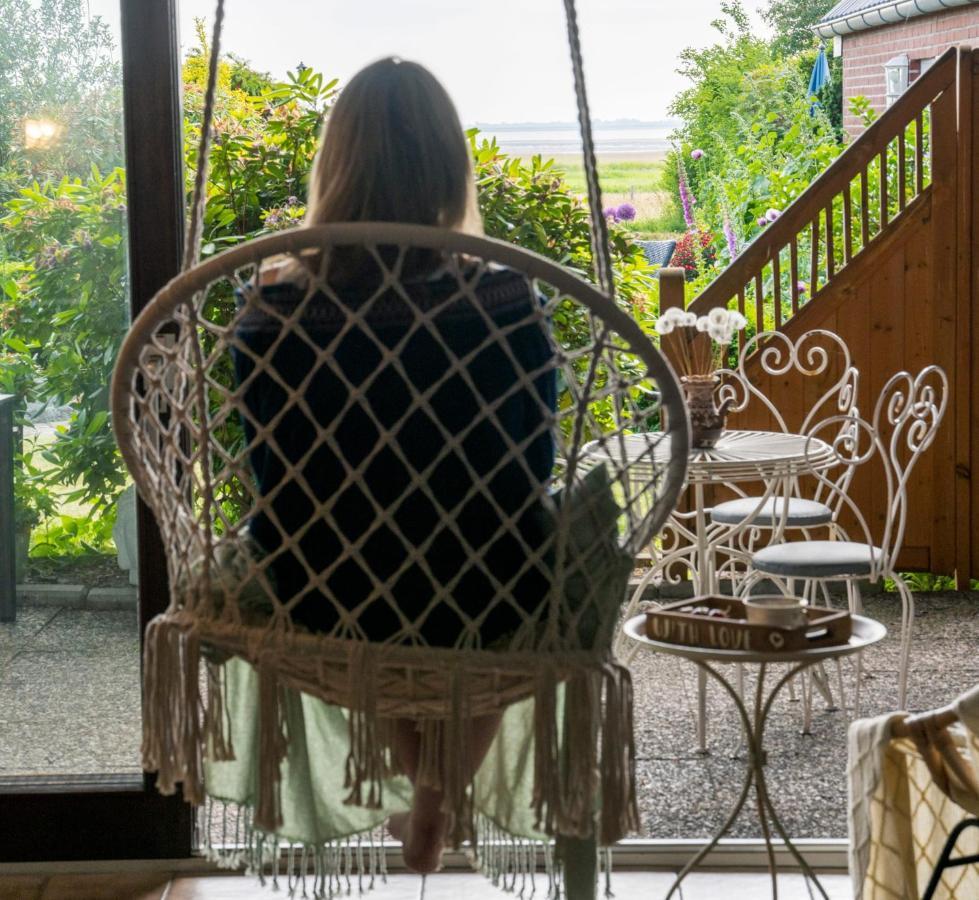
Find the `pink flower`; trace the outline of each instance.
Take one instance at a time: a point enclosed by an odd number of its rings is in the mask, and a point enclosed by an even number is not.
[[[767,226],[768,222],[766,217],[762,216],[757,219],[757,223],[759,227],[763,228]]]
[[[704,152],[701,148],[697,148],[692,150],[690,155],[693,160],[698,160],[704,156]]]
[[[723,221],[723,231],[726,241],[730,259],[734,259],[738,254],[738,248],[737,239],[731,222],[729,216],[725,213]]]
[[[774,208],[770,208],[766,211],[765,216],[768,222],[773,222],[777,220],[781,214],[780,210]]]
[[[808,285],[802,281],[798,281],[796,286],[797,288],[797,292],[800,294],[806,293],[808,289]]]
[[[678,171],[678,185],[684,219],[688,229],[693,229],[695,225],[693,213],[693,207],[696,201],[691,192],[687,183],[685,170],[682,161],[680,157]]]

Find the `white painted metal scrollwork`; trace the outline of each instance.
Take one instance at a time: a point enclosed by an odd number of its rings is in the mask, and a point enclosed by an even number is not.
[[[851,612],[861,612],[859,579],[866,578],[873,584],[884,578],[891,579],[902,601],[899,683],[899,705],[905,706],[914,608],[913,596],[895,568],[903,545],[908,518],[907,486],[913,469],[933,442],[947,406],[948,382],[944,371],[936,366],[928,366],[915,375],[901,370],[886,382],[869,421],[855,414],[830,416],[812,428],[806,448],[822,460],[826,445],[830,447],[837,466],[852,471],[863,465],[880,465],[886,490],[882,527],[875,533],[865,514],[839,483],[831,478],[832,468],[813,472],[827,503],[838,503],[852,522],[850,539],[837,545],[847,560],[834,571],[814,565],[827,546],[803,541],[781,553],[761,552],[752,559],[753,571],[746,586],[772,574],[788,580],[796,578],[818,582],[845,581]]]

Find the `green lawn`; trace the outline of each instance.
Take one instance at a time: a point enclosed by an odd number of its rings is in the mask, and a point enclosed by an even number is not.
[[[643,194],[661,191],[661,177],[664,164],[662,160],[639,161],[606,161],[599,161],[599,172],[603,193],[612,194]],[[559,159],[556,166],[565,172],[569,187],[574,191],[584,193],[585,187],[583,166],[580,161]]]
[[[599,157],[599,172],[604,205],[617,206],[628,201],[636,208],[637,217],[630,227],[638,236],[645,239],[665,237],[668,225],[664,218],[664,206],[668,198],[662,187],[663,159],[650,154],[639,154],[645,158],[628,160]],[[578,155],[560,155],[555,158],[555,167],[564,173],[569,188],[576,193],[586,194],[583,165]]]

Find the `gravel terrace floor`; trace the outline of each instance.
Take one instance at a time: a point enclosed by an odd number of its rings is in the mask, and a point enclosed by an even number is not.
[[[0,625],[0,782],[18,776],[44,774],[137,773],[139,740],[138,638],[135,611],[22,606],[15,625]],[[705,838],[716,829],[733,803],[745,770],[735,710],[717,686],[712,686],[708,694],[710,756],[696,755],[693,709],[695,670],[691,663],[641,652],[634,662],[639,793],[644,838]],[[801,735],[801,708],[783,692],[770,717],[767,735],[769,788],[787,828],[794,837],[845,837],[845,749],[846,713],[827,711],[817,698],[811,735]],[[909,703],[914,710],[942,705],[979,680],[979,593],[936,593],[918,594]],[[866,653],[862,711],[869,716],[897,708],[897,631],[892,630],[885,642]],[[899,611],[897,594],[867,597],[866,612],[896,630]],[[744,815],[735,828],[734,837],[759,837],[757,822]]]

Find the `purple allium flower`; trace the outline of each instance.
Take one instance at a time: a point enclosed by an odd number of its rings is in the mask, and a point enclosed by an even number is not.
[[[693,213],[693,206],[696,201],[692,194],[687,183],[685,170],[681,159],[679,162],[678,173],[678,187],[684,218],[688,229],[694,229],[695,225]]]
[[[695,160],[698,160],[704,156],[704,152],[701,148],[697,148],[692,150],[690,154],[691,158]]]
[[[637,212],[635,207],[627,202],[622,204],[617,208],[616,213],[617,219],[620,221],[633,221],[636,217]]]
[[[768,222],[766,217],[762,216],[757,219],[758,226],[763,228],[767,226]]]
[[[731,222],[729,217],[726,213],[723,220],[723,232],[725,237],[730,258],[733,260],[739,253],[737,239]]]
[[[765,216],[768,222],[773,222],[777,220],[781,214],[780,210],[774,208],[770,208],[766,211]]]
[[[615,222],[619,220],[617,207],[607,207],[603,209],[603,216],[608,220]]]
[[[798,281],[796,286],[797,288],[797,292],[800,294],[806,293],[808,289],[808,285],[802,281]]]

